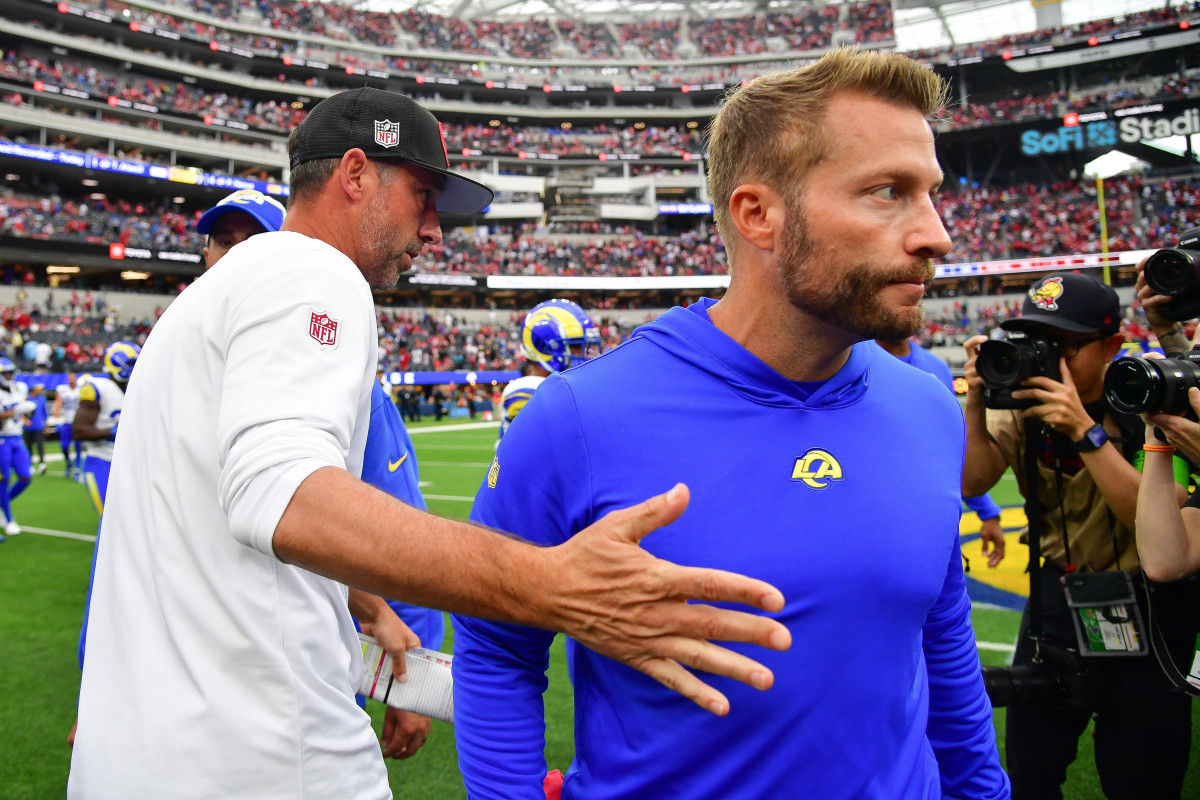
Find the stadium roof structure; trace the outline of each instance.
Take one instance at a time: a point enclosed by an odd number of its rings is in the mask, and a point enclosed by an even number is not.
[[[897,48],[907,51],[964,44],[1035,31],[1041,28],[1115,17],[1161,7],[1165,0],[894,0]],[[584,20],[623,22],[672,17],[699,20],[777,12],[815,4],[785,0],[341,0],[347,4],[366,11],[402,11],[410,9],[464,19],[491,19],[568,18]],[[1047,17],[1056,17],[1062,21],[1046,24]],[[1178,5],[1182,0],[1166,0],[1166,5]]]

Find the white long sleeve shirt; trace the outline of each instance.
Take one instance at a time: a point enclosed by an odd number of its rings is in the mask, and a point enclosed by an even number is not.
[[[370,287],[349,258],[325,243],[292,232],[265,233],[243,242],[173,302],[148,339],[128,388],[111,475],[96,565],[76,741],[67,796],[75,800],[98,798],[390,798],[381,752],[365,713],[354,704],[353,692],[361,672],[361,656],[343,585],[278,560],[271,549],[274,529],[298,485],[319,467],[335,466],[360,475],[375,364],[375,325]]]

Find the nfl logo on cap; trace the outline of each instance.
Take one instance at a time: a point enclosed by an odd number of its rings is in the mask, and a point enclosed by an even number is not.
[[[384,147],[393,147],[397,145],[399,141],[399,123],[386,120],[381,121],[375,120],[375,142]]]

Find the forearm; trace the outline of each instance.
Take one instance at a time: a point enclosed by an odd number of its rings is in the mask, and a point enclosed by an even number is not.
[[[929,704],[927,736],[938,761],[944,796],[967,798],[1002,798],[1008,796],[1008,781],[999,763],[990,703],[984,691],[978,654],[970,621],[970,607],[962,571],[960,550],[956,547],[953,551],[941,597],[929,614],[923,627],[923,643],[929,679]]]
[[[539,800],[543,798],[542,781],[546,772],[544,695],[547,685],[548,649],[553,637],[546,632],[502,625],[471,618],[454,617],[455,655],[452,669],[455,712],[455,736],[462,778],[470,797],[503,800]]]
[[[530,588],[547,584],[542,549],[468,524],[439,518],[414,509],[376,489],[368,486],[341,469],[329,467],[317,470],[301,483],[277,524],[272,542],[278,558],[374,594],[418,605],[470,615],[536,625],[540,622],[538,599]]]
[[[90,426],[79,426],[77,425],[72,427],[72,438],[81,441],[91,441],[104,440],[110,438],[112,433],[111,429],[104,430]]]
[[[1187,509],[1180,509],[1177,500],[1177,485],[1174,479],[1171,453],[1147,452],[1137,501],[1136,520],[1136,539],[1141,565],[1149,577],[1158,581],[1177,580],[1200,568],[1200,528],[1189,531],[1184,518]]]
[[[371,624],[383,613],[392,613],[383,597],[350,586],[348,593],[348,607],[352,615],[362,623]]]
[[[990,490],[999,479],[1007,465],[1001,451],[988,434],[986,420],[986,410],[983,405],[982,398],[973,398],[969,396],[964,411],[964,416],[966,427],[966,444],[961,491],[963,496],[973,498],[984,494]]]
[[[1169,323],[1171,327],[1167,328],[1156,325],[1153,326],[1160,346],[1167,357],[1176,357],[1184,354],[1190,347],[1181,322]]]
[[[1122,524],[1132,527],[1135,523],[1141,474],[1126,460],[1118,449],[1110,441],[1096,450],[1082,454],[1083,462],[1096,484],[1106,504],[1113,514]],[[1178,509],[1178,501],[1172,499],[1173,506]]]

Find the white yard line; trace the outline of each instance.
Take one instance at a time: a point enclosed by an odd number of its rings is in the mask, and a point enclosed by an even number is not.
[[[411,435],[481,429],[488,428],[499,428],[499,422],[481,422],[477,423],[468,423],[435,427],[408,428],[408,433]]]
[[[88,535],[42,528],[30,526],[22,525],[22,532],[34,533],[54,537],[72,539],[81,541],[94,542],[97,536],[93,535]]]
[[[419,461],[419,468],[432,467],[465,467],[478,468],[482,469],[490,466],[492,462],[456,462],[428,461],[423,459]]]

